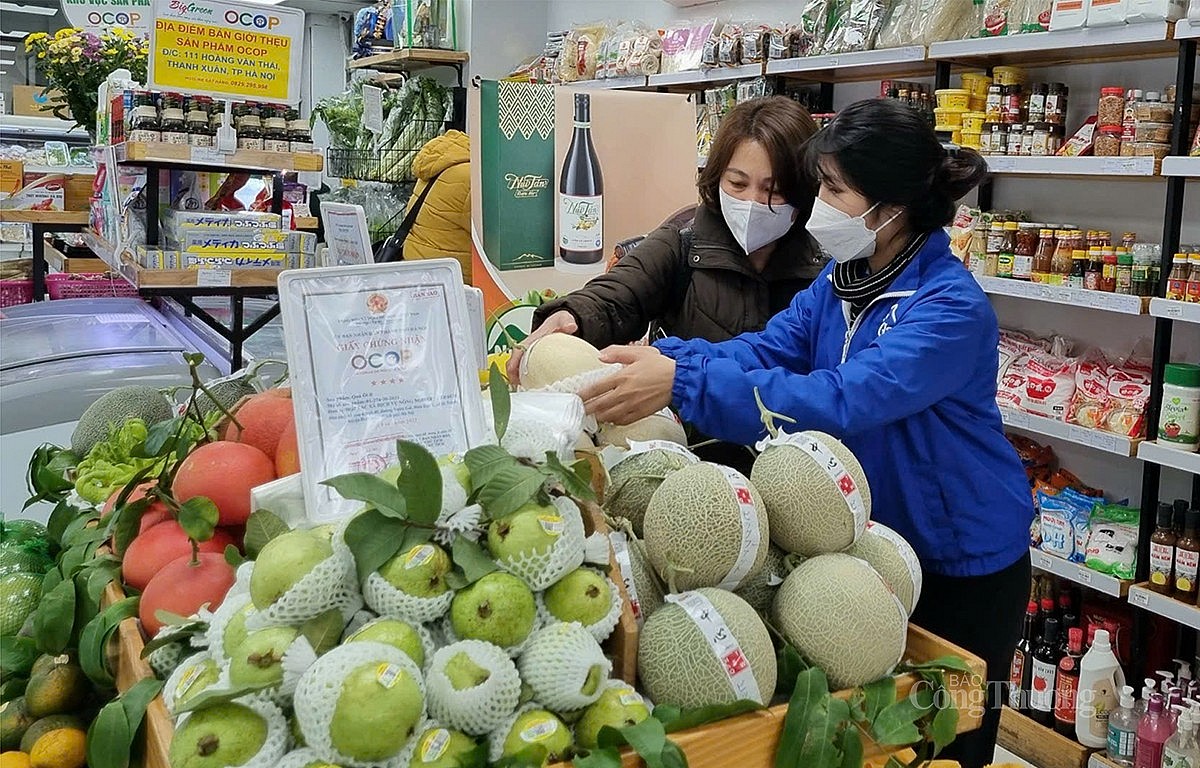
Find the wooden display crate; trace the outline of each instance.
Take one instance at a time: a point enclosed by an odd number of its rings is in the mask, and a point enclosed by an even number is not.
[[[1012,709],[1005,705],[1002,712],[997,743],[1006,750],[1041,768],[1087,768],[1092,750]]]
[[[47,265],[54,271],[71,274],[91,274],[109,272],[109,266],[101,258],[80,256],[68,256],[47,242],[44,253]]]

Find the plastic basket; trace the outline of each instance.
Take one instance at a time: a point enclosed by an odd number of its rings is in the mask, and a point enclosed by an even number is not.
[[[138,289],[122,277],[111,273],[83,273],[79,274],[55,273],[46,276],[47,291],[50,299],[94,298],[101,297],[139,297]]]
[[[31,279],[7,279],[0,281],[0,307],[6,307],[24,304],[33,303],[33,283]]]

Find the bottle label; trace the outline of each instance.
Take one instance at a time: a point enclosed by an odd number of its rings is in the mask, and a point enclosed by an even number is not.
[[[290,142],[285,139],[281,140],[277,139],[265,139],[263,143],[265,151],[286,153],[290,151]]]
[[[136,129],[132,129],[129,135],[129,141],[136,143],[158,143],[161,139],[161,134],[158,130]]]
[[[179,131],[174,130],[170,131],[165,131],[161,134],[163,143],[175,145],[187,145],[189,142],[189,134],[184,131]]]
[[[1135,751],[1135,768],[1161,768],[1162,764],[1164,745],[1162,742],[1154,742],[1147,739],[1143,739],[1138,742]]]
[[[1032,276],[1033,258],[1030,256],[1025,256],[1019,255],[1014,257],[1013,264],[1013,277],[1019,279],[1028,279]]]
[[[1200,303],[1200,280],[1189,280],[1186,289],[1186,301],[1190,303]]]
[[[253,137],[239,137],[237,141],[238,149],[245,150],[263,150],[263,141],[261,138]]]
[[[1010,685],[1008,693],[1008,706],[1013,709],[1020,710],[1024,708],[1024,692],[1022,688],[1023,677],[1027,661],[1026,654],[1019,648],[1014,654],[1010,667]]]
[[[1049,714],[1053,711],[1053,698],[1056,685],[1057,669],[1055,665],[1041,661],[1035,657],[1033,660],[1030,697],[1030,708]]]
[[[197,133],[189,135],[189,142],[191,146],[202,147],[212,147],[214,137],[210,135]]]
[[[1200,411],[1195,400],[1176,394],[1180,390],[1169,384],[1164,390],[1161,403],[1158,434],[1161,441],[1183,445],[1194,446],[1200,438]]]
[[[1170,585],[1174,556],[1174,546],[1151,542],[1150,550],[1150,572],[1149,579],[1151,583],[1160,586],[1166,586]]]
[[[1162,768],[1196,768],[1197,764],[1197,760],[1191,755],[1173,747],[1164,746],[1162,754]]]
[[[1002,252],[998,255],[997,264],[997,276],[1007,278],[1013,277],[1013,269],[1014,255],[1006,252]]]
[[[1136,739],[1135,731],[1122,729],[1112,725],[1110,720],[1108,739],[1107,755],[1111,760],[1130,761],[1134,758]]]
[[[1168,279],[1168,284],[1166,294],[1167,299],[1183,301],[1186,297],[1187,289],[1187,281],[1173,277]]]
[[[1089,737],[1097,739],[1107,739],[1110,714],[1117,709],[1118,703],[1116,692],[1119,687],[1113,673],[1109,674],[1094,681],[1090,687],[1076,691],[1075,707],[1087,725],[1087,733]]]
[[[601,250],[603,246],[602,196],[575,196],[563,194],[560,200],[560,245],[564,250],[585,252]]]
[[[1191,593],[1195,588],[1197,572],[1200,567],[1200,553],[1178,548],[1176,548],[1175,565],[1175,586],[1179,592]]]
[[[1055,719],[1062,723],[1069,723],[1073,727],[1076,719],[1076,699],[1079,679],[1077,674],[1064,674],[1060,673],[1057,677],[1055,690],[1054,711]],[[1072,670],[1076,666],[1074,658],[1069,660]],[[1068,660],[1064,660],[1064,667]]]

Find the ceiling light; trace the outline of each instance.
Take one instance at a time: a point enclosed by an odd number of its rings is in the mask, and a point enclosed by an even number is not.
[[[0,2],[0,11],[28,14],[32,15],[53,16],[58,14],[58,9],[38,6],[24,6],[9,2]]]

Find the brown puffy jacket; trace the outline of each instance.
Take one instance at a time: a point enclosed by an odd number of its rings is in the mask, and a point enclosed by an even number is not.
[[[718,211],[700,205],[693,224],[690,252],[683,255],[679,228],[670,225],[659,228],[615,264],[610,271],[589,281],[583,288],[538,307],[534,319],[535,328],[557,310],[567,310],[578,320],[578,335],[599,348],[614,344],[627,344],[641,339],[653,322],[665,335],[720,342],[745,332],[760,331],[771,317],[786,308],[796,294],[808,286],[821,270],[824,261],[799,220],[780,242],[762,274],[755,272]]]

